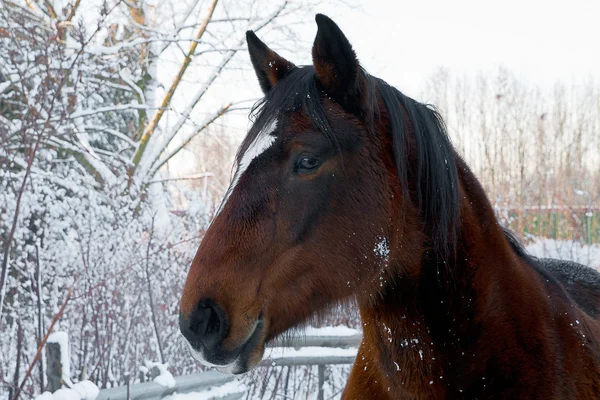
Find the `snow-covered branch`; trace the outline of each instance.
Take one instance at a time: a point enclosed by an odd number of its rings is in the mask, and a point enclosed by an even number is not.
[[[141,161],[149,141],[162,117],[181,81],[186,71],[190,64],[196,49],[198,42],[194,41],[191,45],[189,50],[178,72],[169,89],[162,100],[160,108],[146,127],[140,140],[140,144],[133,158],[134,170],[129,173],[132,179],[135,173],[135,168]],[[212,0],[210,7],[206,16],[196,35],[196,39],[200,40],[204,34],[216,7],[218,0]]]
[[[182,139],[181,143],[172,150],[167,153],[163,158],[155,160],[153,164],[152,169],[149,175],[152,178],[160,169],[163,166],[184,148],[199,134],[208,128],[212,124],[227,112],[231,104],[227,104],[214,114],[207,118],[207,120],[191,133]]]

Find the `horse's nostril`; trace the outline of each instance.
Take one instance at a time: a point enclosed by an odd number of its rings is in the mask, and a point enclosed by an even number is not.
[[[185,338],[195,347],[201,346],[210,347],[214,346],[220,342],[225,336],[227,332],[228,324],[227,318],[222,308],[217,305],[213,300],[206,299],[199,302],[198,306],[188,317],[180,316],[180,329]]]

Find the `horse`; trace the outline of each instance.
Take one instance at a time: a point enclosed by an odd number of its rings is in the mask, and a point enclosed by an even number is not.
[[[180,302],[179,326],[194,359],[227,373],[241,374],[258,365],[266,344],[345,301],[354,301],[360,312],[363,335],[342,399],[600,399],[600,328],[597,309],[600,304],[600,275],[587,266],[531,257],[508,230],[502,228],[479,181],[450,143],[443,120],[433,107],[417,102],[381,80],[368,74],[361,66],[348,39],[331,19],[318,13],[316,20],[318,29],[312,50],[313,65],[296,66],[265,45],[252,31],[247,31],[248,54],[265,97],[253,108],[253,124],[238,150],[232,183],[199,246],[188,273]]]

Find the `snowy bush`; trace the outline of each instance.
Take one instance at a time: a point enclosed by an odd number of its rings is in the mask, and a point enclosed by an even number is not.
[[[175,375],[198,369],[179,340],[178,304],[187,269],[217,202],[213,193],[177,189],[178,206],[174,205],[174,184],[164,167],[196,136],[211,132],[212,124],[232,109],[231,103],[223,102],[208,89],[236,63],[247,29],[282,29],[279,20],[304,11],[309,1],[278,1],[257,9],[251,2],[229,0],[199,4],[196,0],[173,2],[111,0],[86,2],[57,0],[38,3],[21,1],[0,3],[0,339],[0,398],[12,398],[22,385],[22,399],[45,391],[44,359],[34,362],[38,347],[51,328],[69,333],[72,382],[89,380],[99,387],[122,385],[126,374],[134,374],[147,358],[170,364]],[[25,380],[27,369],[33,362],[36,366]],[[242,99],[229,95],[228,102]],[[185,198],[185,211],[178,209]],[[182,80],[187,88],[178,91]],[[201,179],[211,178],[210,170]]]

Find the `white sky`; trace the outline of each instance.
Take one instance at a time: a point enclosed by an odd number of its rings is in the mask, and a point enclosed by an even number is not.
[[[549,86],[558,80],[582,79],[592,76],[596,79],[600,78],[600,0],[543,1],[533,0],[506,0],[502,1],[448,0],[412,1],[368,0],[362,2],[361,9],[352,10],[337,6],[319,7],[317,11],[327,14],[339,25],[349,38],[367,71],[386,80],[408,94],[416,96],[425,81],[437,67],[444,66],[459,72],[475,72],[494,69],[501,65],[507,67],[523,79]],[[313,23],[311,39],[317,30]]]

